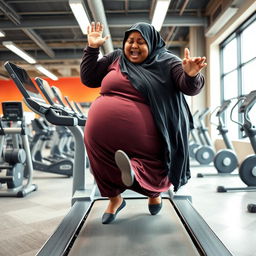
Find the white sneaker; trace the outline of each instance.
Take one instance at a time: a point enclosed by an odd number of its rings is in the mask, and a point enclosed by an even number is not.
[[[128,187],[132,186],[134,179],[134,175],[130,161],[129,157],[127,156],[125,152],[121,150],[117,150],[115,153],[115,161],[117,165],[121,172],[121,174],[122,182]]]

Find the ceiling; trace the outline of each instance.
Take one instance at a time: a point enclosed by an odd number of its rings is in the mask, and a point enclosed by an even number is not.
[[[0,39],[0,79],[8,76],[3,66],[5,61],[11,61],[23,67],[29,72],[31,76],[40,76],[33,65],[27,63],[2,45],[2,41],[12,41],[21,48],[33,57],[41,64],[59,77],[74,76],[79,76],[79,66],[83,50],[87,43],[86,35],[83,35],[69,5],[68,0],[0,0],[0,30],[4,31],[6,36]],[[124,32],[128,27],[137,22],[142,21],[150,23],[153,9],[155,4],[155,0],[84,0],[87,11],[92,20],[100,21],[107,25],[106,30],[112,37],[103,47],[103,53],[107,53],[113,49],[121,48]],[[206,13],[206,8],[211,0],[172,0],[161,31],[162,36],[166,42],[169,49],[179,53],[179,49],[187,45],[188,41],[189,26],[201,26],[206,27],[208,21]]]

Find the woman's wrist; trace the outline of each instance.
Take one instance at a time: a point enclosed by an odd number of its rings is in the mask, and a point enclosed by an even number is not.
[[[94,44],[88,44],[89,47],[94,48],[99,48],[101,46]]]
[[[85,49],[88,53],[95,54],[97,54],[98,56],[99,52],[99,48],[95,48],[91,47],[88,45],[87,46]]]

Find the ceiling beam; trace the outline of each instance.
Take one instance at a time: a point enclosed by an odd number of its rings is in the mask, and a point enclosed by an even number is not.
[[[17,24],[21,24],[20,17],[14,10],[11,6],[7,4],[4,0],[0,0],[0,9],[13,23],[19,25]]]
[[[21,30],[31,39],[46,53],[49,57],[54,58],[55,55],[52,49],[50,49],[40,36],[32,29],[30,28],[22,28]],[[16,25],[21,25],[21,19],[20,17],[13,8],[2,0],[0,0],[0,8],[11,21]]]
[[[22,29],[25,34],[29,37],[44,51],[49,57],[54,58],[55,56],[55,55],[54,51],[50,48],[40,36],[32,29],[26,28],[28,29]]]
[[[12,30],[29,29],[27,28],[34,29],[47,29],[51,28],[52,29],[57,28],[55,29],[64,28],[79,28],[79,26],[75,20],[71,18],[66,18],[58,17],[52,18],[50,17],[45,20],[41,19],[36,20],[32,19],[23,19],[22,24],[14,26],[12,22],[4,21],[0,23],[0,29],[5,30]],[[126,16],[122,15],[113,15],[107,18],[109,28],[115,27],[116,28],[129,27],[133,24],[137,22],[146,22],[150,23],[148,15],[140,14],[136,15],[128,14]],[[167,16],[164,22],[163,27],[176,26],[207,26],[207,21],[205,17],[185,16],[179,16]]]

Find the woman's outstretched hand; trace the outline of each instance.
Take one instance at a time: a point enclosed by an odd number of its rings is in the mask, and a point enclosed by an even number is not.
[[[103,29],[103,24],[99,22],[98,21],[95,25],[95,22],[92,22],[87,28],[87,32],[88,46],[89,46],[93,48],[98,48],[104,44],[105,42],[109,37],[108,35],[104,37],[102,37]]]
[[[192,77],[196,76],[206,65],[207,67],[207,63],[205,63],[206,59],[206,57],[195,57],[191,58],[190,56],[190,52],[188,48],[185,48],[184,51],[184,58],[182,62],[182,64],[183,68],[187,75],[191,76]]]

